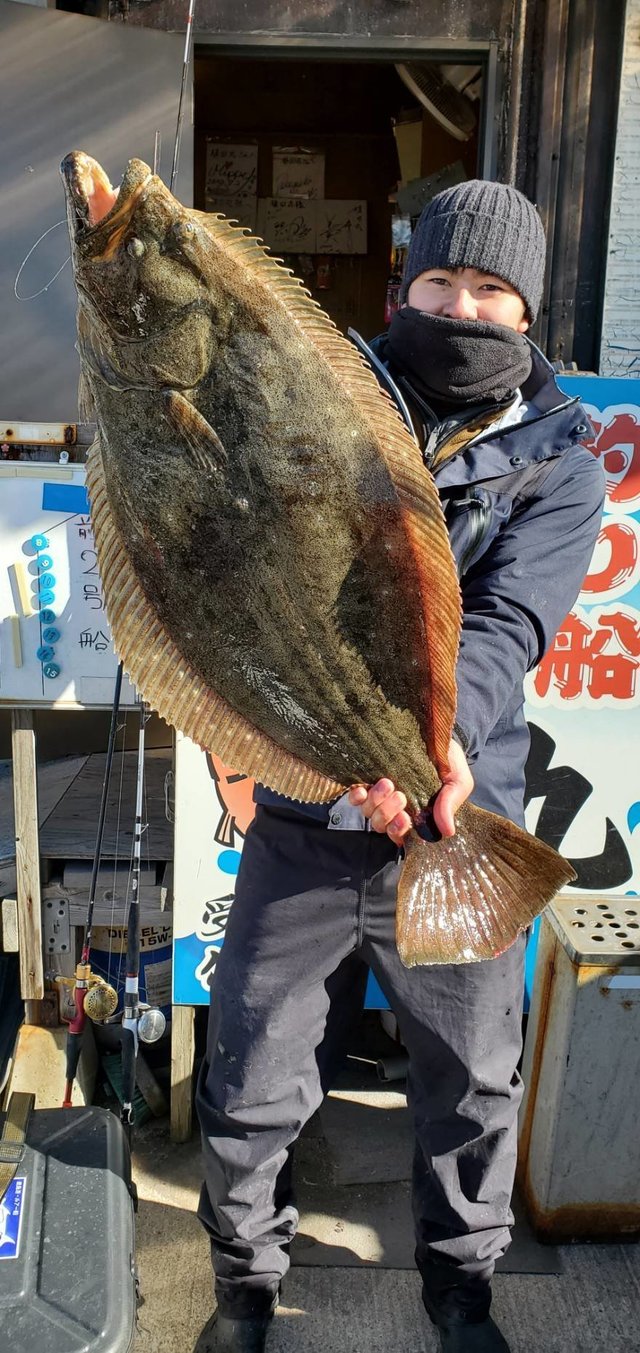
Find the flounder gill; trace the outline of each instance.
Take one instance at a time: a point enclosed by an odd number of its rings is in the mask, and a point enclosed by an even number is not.
[[[222,217],[184,208],[141,160],[131,160],[117,193],[96,161],[76,151],[63,161],[74,270],[79,300],[78,329],[83,384],[91,399],[99,432],[88,462],[88,486],[106,606],[116,649],[141,695],[164,719],[231,765],[296,800],[329,801],[351,784],[388,776],[405,792],[415,827],[407,839],[397,903],[397,945],[404,964],[465,962],[495,957],[515,939],[574,872],[558,854],[511,823],[468,804],[459,811],[454,838],[432,839],[427,808],[445,771],[456,705],[455,668],[461,621],[460,591],[438,494],[414,441],[361,358],[299,283],[251,235]]]

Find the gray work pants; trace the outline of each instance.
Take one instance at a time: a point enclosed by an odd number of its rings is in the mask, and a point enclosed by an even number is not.
[[[371,832],[337,832],[278,810],[260,807],[245,842],[235,898],[212,983],[207,1052],[198,1082],[197,1105],[203,1140],[205,1173],[199,1215],[210,1236],[218,1302],[222,1313],[242,1319],[274,1307],[298,1220],[291,1185],[291,1151],[301,1129],[321,1103],[362,1004],[367,964],[373,970],[397,1018],[410,1063],[408,1090],[416,1137],[413,1184],[417,1266],[422,1276],[425,1305],[435,1318],[450,1311],[474,1322],[488,1313],[493,1265],[509,1244],[510,1204],[516,1157],[516,1118],[522,1087],[516,1068],[521,1048],[524,937],[497,959],[477,964],[406,969],[399,960],[394,940],[395,892],[401,857],[387,837]]]

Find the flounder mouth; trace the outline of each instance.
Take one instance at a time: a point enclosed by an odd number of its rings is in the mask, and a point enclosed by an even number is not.
[[[120,188],[113,188],[107,175],[98,162],[84,152],[73,151],[62,160],[61,171],[65,186],[69,224],[73,239],[79,240],[117,216],[120,218],[127,207],[132,207],[140,192],[152,176],[150,168],[143,162],[135,159],[128,162]]]

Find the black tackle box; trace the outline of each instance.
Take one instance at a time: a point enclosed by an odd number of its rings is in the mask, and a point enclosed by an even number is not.
[[[25,1144],[14,1175],[0,1203],[0,1348],[3,1353],[110,1353],[129,1353],[135,1335],[136,1285],[134,1254],[134,1210],[131,1187],[129,1148],[124,1131],[116,1116],[98,1107],[33,1110],[28,1121]]]

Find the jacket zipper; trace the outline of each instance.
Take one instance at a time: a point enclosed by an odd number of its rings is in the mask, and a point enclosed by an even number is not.
[[[489,513],[487,505],[480,497],[473,496],[458,501],[456,506],[472,513],[470,526],[471,534],[471,539],[458,565],[458,574],[460,581],[464,576],[467,566],[476,550],[482,543],[487,533],[489,522]]]
[[[413,401],[418,414],[424,413],[433,421],[431,428],[421,416],[423,435],[422,455],[426,468],[430,470],[437,455],[453,437],[476,421],[479,413],[478,409],[474,409],[464,419],[448,418],[440,421],[433,410],[423,398],[417,394],[407,379],[403,376],[402,383]],[[482,410],[484,415],[504,409],[504,404],[496,404]],[[473,437],[465,446],[471,444]]]
[[[430,470],[436,455],[438,448],[438,436],[439,426],[437,423],[434,428],[427,433],[422,452],[423,460],[427,469]],[[423,428],[426,433],[426,429],[423,423]]]

